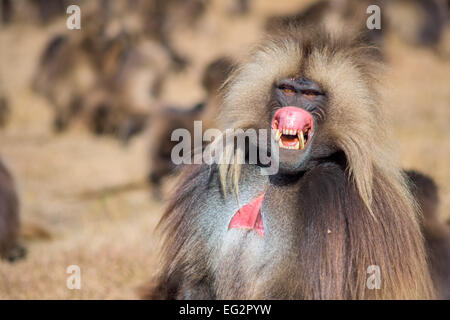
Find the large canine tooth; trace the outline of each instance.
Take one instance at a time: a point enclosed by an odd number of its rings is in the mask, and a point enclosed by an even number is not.
[[[298,134],[299,141],[300,145],[300,149],[303,149],[304,147],[304,142],[303,131],[300,131]]]
[[[278,128],[277,130],[275,140],[278,141],[280,140],[282,134]]]
[[[299,140],[293,148],[297,150],[300,148],[300,142]]]

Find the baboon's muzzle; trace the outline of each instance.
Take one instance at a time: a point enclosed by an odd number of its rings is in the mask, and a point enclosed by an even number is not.
[[[272,127],[275,131],[275,141],[278,142],[280,148],[294,150],[303,150],[310,139],[313,129],[313,119],[310,113],[301,108],[292,106],[288,106],[280,109],[276,112],[272,121]]]

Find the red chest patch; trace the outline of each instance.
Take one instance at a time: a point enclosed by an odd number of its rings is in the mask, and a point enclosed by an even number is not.
[[[261,215],[261,208],[264,197],[264,193],[258,197],[254,199],[249,203],[240,208],[235,214],[231,220],[229,225],[229,229],[236,228],[240,228],[253,229],[264,238],[264,228]]]

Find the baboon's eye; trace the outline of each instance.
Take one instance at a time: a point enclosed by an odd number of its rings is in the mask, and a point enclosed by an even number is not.
[[[295,95],[296,93],[296,92],[295,88],[289,85],[286,85],[284,84],[280,86],[279,89],[281,89],[285,94],[290,95]]]
[[[316,98],[317,96],[321,95],[321,93],[317,91],[313,90],[304,90],[306,91],[302,91],[302,95],[306,97],[307,99],[312,100]]]

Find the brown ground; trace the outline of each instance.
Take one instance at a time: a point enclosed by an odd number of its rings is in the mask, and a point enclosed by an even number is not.
[[[136,298],[136,288],[146,281],[157,265],[157,237],[152,233],[164,205],[151,200],[148,190],[142,187],[126,192],[101,194],[85,197],[80,196],[90,192],[141,181],[146,173],[146,138],[143,134],[125,148],[112,139],[93,137],[77,126],[63,135],[55,135],[50,131],[51,113],[46,101],[31,92],[29,82],[39,53],[51,33],[65,27],[65,21],[61,20],[44,29],[33,25],[20,24],[0,30],[0,80],[8,95],[13,108],[12,120],[8,127],[0,132],[0,153],[15,174],[22,201],[22,218],[25,226],[38,225],[48,230],[53,238],[25,240],[30,254],[26,260],[14,264],[0,263],[0,299],[125,299]],[[387,82],[389,102],[395,127],[395,139],[399,140],[399,153],[405,167],[419,169],[435,178],[441,188],[442,217],[450,218],[450,62],[441,60],[430,51],[409,47],[390,37],[387,51],[388,71]],[[296,6],[294,0],[285,0],[282,7],[278,1],[262,0],[257,2],[250,18],[230,18],[225,15],[223,5],[215,4],[194,30],[180,30],[173,36],[178,48],[186,53],[194,64],[185,72],[173,77],[170,85],[165,88],[164,96],[166,101],[189,104],[203,96],[198,84],[198,74],[204,64],[221,52],[240,55],[259,37],[259,27],[264,15],[288,11]],[[68,290],[66,286],[66,268],[70,265],[81,266],[82,290]]]

